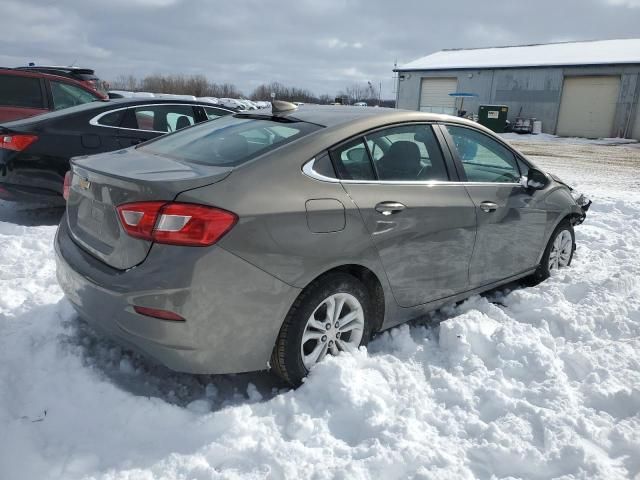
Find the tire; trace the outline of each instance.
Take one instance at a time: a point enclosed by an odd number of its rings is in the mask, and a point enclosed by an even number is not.
[[[551,236],[543,254],[540,265],[532,277],[533,283],[537,284],[549,278],[553,269],[558,268],[562,268],[570,266],[575,248],[575,235],[573,227],[568,220],[563,220],[556,228]],[[562,260],[558,262],[549,261],[559,257],[552,257],[556,240],[564,235],[565,240],[558,241],[563,245],[569,237],[563,232],[568,232],[571,240],[569,248],[568,255],[562,255]]]
[[[361,281],[351,275],[339,272],[325,275],[316,280],[303,290],[293,304],[284,321],[276,341],[270,363],[272,370],[293,388],[299,386],[315,362],[313,358],[316,353],[320,352],[319,362],[326,354],[335,353],[340,350],[347,350],[368,344],[371,335],[372,315],[371,299],[366,287]],[[330,305],[338,305],[342,299],[343,303],[338,320],[348,320],[336,328],[335,315],[331,318],[335,320],[329,323]],[[308,338],[303,344],[303,336]],[[326,353],[322,354],[322,348]]]

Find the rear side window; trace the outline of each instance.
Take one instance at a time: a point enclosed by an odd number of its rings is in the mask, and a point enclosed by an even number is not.
[[[74,85],[56,81],[51,81],[50,84],[54,107],[54,110],[58,110],[98,100],[96,96],[81,88]]]
[[[205,112],[208,120],[216,119],[217,118],[230,114],[231,112],[213,107],[204,107]]]
[[[123,124],[123,127],[141,130],[164,132],[173,132],[195,124],[194,111],[191,105],[177,105],[157,105],[143,106],[130,109],[126,119]]]
[[[44,108],[44,101],[42,93],[40,79],[36,78],[13,75],[0,75],[0,105],[21,107],[28,108]]]
[[[304,122],[280,122],[272,120],[226,116],[215,121],[203,123],[181,132],[162,137],[139,148],[151,153],[202,164],[218,166],[233,166],[241,164],[269,151],[298,139],[322,127]]]
[[[360,138],[341,145],[330,152],[337,172],[341,179],[350,180],[374,180],[375,176],[371,162],[363,139]]]
[[[118,111],[111,112],[104,115],[98,120],[98,124],[106,126],[114,127],[118,127],[120,124],[125,111],[123,110],[116,110]]]

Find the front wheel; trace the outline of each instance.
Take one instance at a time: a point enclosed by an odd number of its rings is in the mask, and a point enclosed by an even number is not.
[[[293,386],[298,386],[312,367],[327,355],[337,355],[340,351],[351,352],[363,345],[367,344],[371,335],[370,326],[371,311],[369,294],[365,286],[356,278],[346,273],[333,273],[320,278],[307,287],[294,302],[281,328],[271,359],[271,365],[275,373]]]
[[[542,257],[541,262],[534,276],[536,283],[549,278],[551,272],[569,266],[573,257],[575,242],[575,235],[573,227],[569,222],[565,220],[560,223],[553,233]]]

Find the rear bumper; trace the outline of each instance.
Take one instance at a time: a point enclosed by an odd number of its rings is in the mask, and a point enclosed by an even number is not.
[[[265,369],[283,319],[300,290],[286,284],[219,247],[201,248],[155,245],[144,262],[137,267],[124,271],[112,269],[88,254],[74,243],[68,234],[65,215],[57,232],[55,243],[58,282],[82,318],[117,341],[149,356],[176,371],[213,374],[246,372]],[[134,313],[133,305],[171,310],[185,318],[185,322],[165,321]]]

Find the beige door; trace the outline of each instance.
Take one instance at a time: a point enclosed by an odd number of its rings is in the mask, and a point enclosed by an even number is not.
[[[591,76],[587,77],[565,77],[556,132],[559,136],[570,136],[590,138],[604,138],[613,136],[613,124],[618,98],[620,82],[620,77],[614,76]]]
[[[457,91],[457,78],[423,78],[421,84],[420,107],[420,111],[435,113],[455,115],[456,111],[455,98],[448,95]]]
[[[639,103],[636,107],[636,113],[632,131],[631,138],[635,139],[640,140],[640,105]]]

